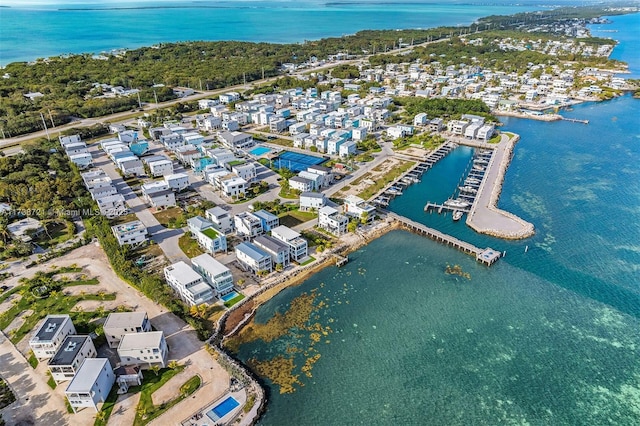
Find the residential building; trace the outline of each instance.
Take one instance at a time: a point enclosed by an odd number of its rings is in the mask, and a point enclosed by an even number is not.
[[[299,233],[285,226],[282,225],[272,229],[272,237],[284,242],[290,246],[290,256],[292,260],[298,262],[307,257],[308,247],[307,241],[301,237]]]
[[[163,269],[166,281],[178,294],[183,301],[187,302],[191,306],[209,302],[214,297],[214,293],[210,285],[203,281],[203,277],[190,266],[182,261],[180,261]]]
[[[233,231],[233,218],[227,211],[220,207],[215,207],[206,211],[206,218],[210,220],[213,224],[213,227],[222,233],[226,234]]]
[[[342,235],[346,233],[349,221],[348,217],[339,213],[339,211],[332,207],[324,206],[318,211],[318,226],[323,229],[337,236]]]
[[[86,358],[94,358],[98,355],[96,349],[90,336],[69,335],[64,340],[53,357],[48,361],[48,368],[52,377],[57,384],[72,379]]]
[[[143,369],[158,365],[161,368],[165,368],[168,354],[168,350],[163,331],[152,331],[148,332],[125,334],[120,341],[117,351],[122,366],[127,366],[131,365],[138,366]]]
[[[114,234],[117,240],[120,245],[133,245],[141,243],[147,240],[147,232],[146,228],[140,220],[133,221],[111,227]]]
[[[248,212],[242,212],[234,215],[234,223],[237,234],[245,237],[252,238],[263,233],[264,231],[262,227],[262,221],[252,213]]]
[[[273,228],[279,226],[279,217],[265,210],[260,210],[253,212],[254,217],[258,217],[261,222],[262,228],[264,232],[269,232]]]
[[[346,215],[362,219],[366,217],[368,222],[373,221],[376,210],[374,206],[366,202],[362,198],[352,195],[348,195],[345,200],[344,209]]]
[[[238,262],[248,270],[250,270],[255,274],[261,274],[263,271],[272,272],[272,259],[269,253],[266,252],[249,242],[243,242],[235,246],[235,251]]]
[[[307,192],[303,192],[300,196],[299,206],[300,210],[305,211],[313,210],[317,211],[326,204],[327,198],[323,193]]]
[[[7,229],[9,233],[14,237],[12,238],[18,239],[24,242],[29,242],[32,240],[32,236],[36,236],[44,232],[44,228],[42,224],[37,219],[30,217],[25,218],[11,223],[7,225]]]
[[[200,216],[196,216],[187,220],[188,227],[194,237],[202,248],[211,253],[214,253],[227,250],[227,243],[225,235],[215,230],[212,222]]]
[[[173,132],[167,134],[163,134],[159,136],[160,141],[167,149],[171,151],[175,151],[176,149],[185,145],[185,143],[181,135]]]
[[[172,206],[176,205],[175,195],[166,181],[156,181],[152,182],[146,183],[141,186],[143,197],[151,206],[159,208],[164,207]]]
[[[219,179],[219,187],[222,193],[228,197],[237,197],[239,198],[244,197],[245,193],[246,193],[247,181],[238,176],[234,173],[231,173],[222,178]]]
[[[185,189],[189,186],[189,176],[185,173],[178,173],[165,176],[164,179],[170,189],[179,192]]]
[[[260,235],[253,240],[254,245],[266,252],[271,256],[273,266],[280,264],[283,268],[288,266],[290,262],[290,250],[289,245],[275,238],[268,235]]]
[[[95,187],[89,190],[89,192],[94,200],[98,200],[98,199],[117,194],[117,189],[112,184],[107,185]]]
[[[108,359],[104,358],[86,358],[65,390],[65,395],[74,413],[83,408],[92,407],[98,413],[98,404],[105,402],[115,381],[115,376]]]
[[[249,134],[241,132],[235,131],[224,131],[219,133],[218,137],[221,143],[233,150],[250,148],[255,145],[253,137]]]
[[[445,128],[443,119],[439,118],[433,118],[429,123],[429,130],[433,132],[439,132],[441,131]]]
[[[126,204],[124,196],[121,194],[115,194],[96,199],[100,213],[108,218],[113,218],[122,215],[127,214],[129,210]]]
[[[75,328],[69,315],[47,315],[42,324],[38,327],[33,336],[29,341],[29,345],[32,351],[38,360],[48,359],[54,356],[57,350],[60,346],[67,336],[76,334]]]
[[[356,154],[357,150],[357,145],[355,141],[351,140],[349,140],[340,145],[339,149],[338,154],[341,158],[345,158]]]
[[[289,184],[292,189],[298,190],[302,192],[310,192],[315,190],[315,182],[311,180],[298,176],[294,176],[289,179]]]
[[[330,186],[333,182],[333,175],[331,169],[327,167],[318,165],[308,166],[306,172],[322,176],[322,180],[318,182],[319,184],[319,188],[326,187]]]
[[[137,312],[113,312],[108,315],[103,325],[104,334],[110,348],[117,348],[123,335],[133,333],[147,332],[151,330],[151,325],[147,313],[143,311]]]
[[[69,160],[73,163],[80,169],[85,169],[91,167],[93,164],[93,156],[88,152],[84,152],[86,153],[81,153],[77,154],[69,155]]]
[[[119,395],[128,393],[129,386],[141,386],[143,378],[142,370],[137,366],[122,366],[115,369],[114,373],[116,377],[116,383],[118,386],[118,390],[117,392]]]
[[[254,182],[257,176],[256,167],[254,163],[245,163],[241,164],[232,165],[231,171],[236,174],[243,179],[248,183]]]
[[[65,152],[67,156],[72,156],[72,155],[88,153],[88,150],[85,143],[81,141],[79,142],[67,144],[64,148],[65,148]]]
[[[477,139],[485,141],[487,141],[492,138],[495,132],[495,126],[492,124],[486,124],[481,127],[480,128],[477,133]]]
[[[154,177],[165,176],[173,174],[173,161],[167,159],[163,159],[165,160],[161,160],[150,162],[148,164],[150,171],[151,176]]]
[[[192,264],[195,270],[202,275],[214,290],[216,296],[227,294],[233,290],[233,278],[230,270],[226,266],[219,262],[208,254],[203,254],[191,259]]]

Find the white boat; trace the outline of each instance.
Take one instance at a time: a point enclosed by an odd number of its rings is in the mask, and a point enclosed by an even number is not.
[[[483,171],[487,168],[483,165],[474,164],[473,169],[480,171]]]
[[[453,221],[459,221],[462,217],[464,212],[457,210],[453,212]]]
[[[458,199],[449,199],[444,202],[445,206],[457,208],[465,208],[469,206],[469,203]]]
[[[474,188],[470,186],[463,186],[459,187],[460,191],[467,193],[474,194],[478,193],[476,192],[478,191]]]
[[[465,185],[481,184],[479,183],[481,182],[480,180],[475,178],[470,177],[465,180]]]

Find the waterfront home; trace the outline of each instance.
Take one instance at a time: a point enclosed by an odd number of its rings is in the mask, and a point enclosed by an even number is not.
[[[247,242],[243,242],[235,246],[235,252],[238,262],[247,270],[251,271],[257,275],[265,271],[270,272],[272,271],[272,259],[270,254],[264,251],[252,243]]]
[[[164,180],[171,190],[179,192],[189,187],[189,176],[185,173],[178,173],[164,176]]]
[[[452,133],[452,134],[461,136],[464,135],[466,128],[470,125],[470,121],[458,120],[452,120],[447,123],[447,130]]]
[[[470,139],[475,139],[477,136],[478,132],[481,127],[481,124],[475,123],[470,123],[466,128],[464,132],[464,134],[465,138]]]
[[[261,222],[262,228],[264,232],[269,232],[273,228],[279,226],[279,217],[265,210],[260,210],[253,212],[253,215],[258,218]]]
[[[174,170],[173,165],[173,161],[166,159],[155,161],[147,163],[149,168],[151,176],[155,177],[162,176],[172,175]]]
[[[250,212],[242,212],[234,215],[234,223],[237,234],[245,237],[252,238],[263,233],[262,223],[261,219]]]
[[[222,233],[226,234],[233,231],[233,219],[231,215],[225,210],[218,206],[213,208],[209,209],[205,212],[206,218],[210,220],[213,224],[214,228]]]
[[[118,346],[117,351],[121,366],[130,366],[128,365],[138,366],[143,369],[158,366],[162,368],[166,367],[166,363],[168,355],[168,350],[163,331],[152,331],[147,332],[124,334]]]
[[[86,358],[94,358],[98,355],[96,349],[90,336],[69,335],[64,340],[53,357],[48,362],[48,369],[54,381],[58,384],[72,379]]]
[[[233,279],[230,269],[206,253],[190,259],[195,270],[202,275],[213,289],[217,297],[228,293],[233,290]]]
[[[318,226],[323,229],[337,236],[342,235],[346,233],[349,221],[348,217],[339,213],[339,211],[332,207],[328,206],[323,206],[318,212]]]
[[[272,237],[273,237],[289,245],[290,249],[290,256],[292,260],[299,262],[307,257],[308,251],[308,243],[299,233],[285,226],[282,225],[272,229]]]
[[[361,198],[354,195],[348,195],[345,199],[344,208],[345,214],[360,219],[366,218],[368,222],[371,222],[374,218],[376,210],[374,206],[366,202]]]
[[[135,245],[143,242],[147,240],[147,230],[143,223],[137,220],[113,226],[111,228],[117,240],[120,245]]]
[[[272,260],[272,265],[280,265],[283,267],[287,267],[290,263],[290,249],[289,245],[269,235],[260,235],[253,240],[254,245],[261,249],[270,255]]]
[[[153,207],[159,208],[172,206],[176,205],[175,195],[166,181],[156,181],[143,184],[141,188],[144,200],[149,203]]]
[[[147,313],[143,311],[137,312],[113,312],[108,315],[103,325],[104,335],[110,348],[114,349],[118,347],[120,341],[125,334],[145,332],[151,331],[151,325]]]
[[[104,358],[86,358],[65,390],[65,395],[74,413],[83,408],[92,407],[98,413],[98,404],[105,402],[115,381],[115,376],[108,359]]]
[[[476,136],[478,140],[487,141],[491,139],[495,132],[495,125],[491,124],[486,124],[479,128]]]
[[[164,268],[164,275],[167,282],[176,292],[180,298],[191,306],[209,302],[214,297],[214,293],[210,285],[206,283],[201,275],[185,262],[180,261]]]
[[[215,230],[212,222],[200,216],[196,216],[187,220],[188,227],[191,232],[193,237],[197,240],[200,247],[209,252],[214,253],[227,250],[227,243],[225,235]]]
[[[326,196],[322,193],[310,192],[304,192],[300,194],[299,207],[301,211],[307,211],[312,210],[316,211],[326,205],[327,200]]]
[[[54,356],[57,350],[68,335],[76,335],[76,331],[70,316],[66,315],[47,315],[42,323],[37,329],[29,341],[29,346],[32,351],[38,360],[48,359]]]
[[[443,119],[439,118],[433,118],[429,123],[429,130],[433,132],[439,132],[441,131],[445,128]]]

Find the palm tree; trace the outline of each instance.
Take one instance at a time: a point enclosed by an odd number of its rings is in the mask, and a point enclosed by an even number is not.
[[[160,366],[156,364],[157,365],[151,365],[149,369],[154,372],[156,376],[159,374]]]

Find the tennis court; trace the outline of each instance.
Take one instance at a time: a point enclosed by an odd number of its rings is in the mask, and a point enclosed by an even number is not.
[[[294,172],[299,172],[305,170],[310,166],[315,165],[319,165],[327,160],[324,158],[295,152],[285,151],[273,160],[273,168],[286,168]]]

